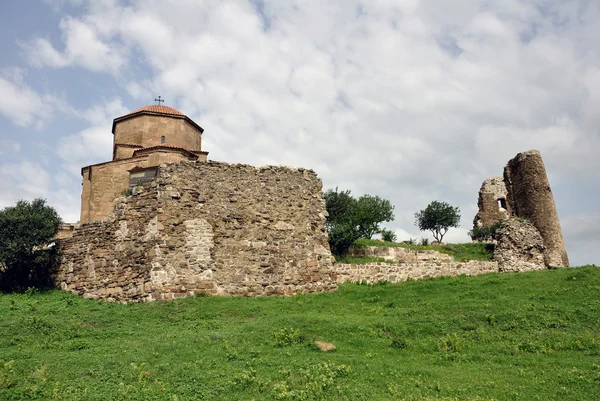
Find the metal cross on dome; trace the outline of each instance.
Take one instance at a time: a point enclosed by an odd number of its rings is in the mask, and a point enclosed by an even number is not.
[[[155,101],[159,103],[156,104],[160,105],[160,103],[165,101],[164,98],[163,100],[159,94],[158,98],[155,99]]]

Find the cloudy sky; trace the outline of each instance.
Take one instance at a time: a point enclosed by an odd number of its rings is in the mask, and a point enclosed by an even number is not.
[[[478,189],[485,178],[502,174],[503,165],[518,152],[536,148],[542,152],[551,183],[572,264],[600,263],[600,41],[600,0],[514,0],[492,1],[458,0],[371,0],[365,1],[201,0],[14,0],[0,3],[0,208],[11,205],[21,198],[45,197],[68,222],[78,221],[82,166],[111,159],[111,119],[151,103],[158,94],[205,129],[203,145],[212,160],[258,164],[283,164],[315,169],[327,188],[351,189],[353,194],[376,194],[393,201],[397,220],[387,225],[403,239],[426,236],[414,226],[414,213],[436,199],[462,208],[461,228],[449,231],[448,241],[465,241],[475,215]]]

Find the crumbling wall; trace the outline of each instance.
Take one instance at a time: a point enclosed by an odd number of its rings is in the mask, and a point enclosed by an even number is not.
[[[136,188],[133,195],[117,200],[114,215],[106,222],[86,224],[75,230],[72,237],[60,242],[60,267],[57,279],[62,288],[86,297],[123,301],[144,301],[186,296],[198,292],[222,295],[243,295],[247,296],[327,291],[337,288],[325,228],[325,208],[322,196],[322,184],[313,171],[283,167],[255,167],[247,165],[212,162],[183,162],[160,166],[155,181],[147,188]]]
[[[527,219],[539,230],[544,242],[544,260],[547,267],[568,267],[569,263],[556,207],[541,155],[536,149],[518,154],[509,161],[504,169],[504,180],[506,184],[508,194],[507,198],[515,216]]]
[[[495,237],[497,240],[494,251],[493,259],[498,262],[499,271],[515,272],[546,269],[544,258],[544,252],[545,248],[543,239],[539,231],[529,222],[525,220],[517,218],[511,218],[504,221],[496,232]]]
[[[389,261],[405,263],[420,262],[444,262],[455,261],[452,256],[432,250],[418,250],[399,247],[369,246],[353,246],[349,248],[348,255],[355,257],[379,257]]]
[[[492,177],[484,181],[480,189],[478,199],[478,207],[479,211],[476,215],[473,223],[475,227],[488,227],[503,221],[511,215],[510,207],[507,201],[507,189],[504,182],[503,177]]]
[[[478,261],[458,262],[454,261],[440,262],[424,262],[398,263],[394,263],[376,262],[364,264],[348,264],[336,263],[335,267],[338,283],[349,282],[366,282],[370,284],[381,282],[388,282],[392,283],[401,282],[411,279],[419,279],[446,276],[454,276],[463,274],[470,275],[498,272],[498,263],[494,261]]]

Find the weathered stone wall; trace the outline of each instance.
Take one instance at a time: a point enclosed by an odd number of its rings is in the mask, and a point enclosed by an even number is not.
[[[470,275],[498,272],[498,263],[491,261],[474,261],[462,262],[448,261],[446,262],[426,262],[394,263],[378,262],[363,264],[351,264],[335,263],[335,268],[338,283],[349,282],[366,282],[370,284],[386,281],[393,283],[406,281],[408,279],[417,279],[438,277],[445,276],[454,276],[463,274]]]
[[[57,233],[54,237],[54,239],[60,239],[72,237],[73,233],[73,229],[74,230],[76,225],[72,223],[62,223],[59,228],[59,229]]]
[[[545,269],[542,253],[544,248],[540,233],[531,224],[515,218],[507,220],[503,223],[499,231],[501,239],[496,247],[493,261],[475,261],[457,262],[452,256],[432,250],[415,250],[399,247],[379,247],[375,246],[361,247],[350,247],[349,256],[362,257],[381,257],[391,262],[377,262],[362,264],[353,264],[335,263],[334,268],[338,283],[349,281],[373,283],[385,281],[390,282],[401,282],[410,279],[414,279],[461,275],[461,274],[472,275],[497,272],[519,272]]]
[[[140,145],[146,147],[156,146],[161,144],[161,137],[165,135],[165,143],[181,147],[185,149],[197,151],[201,151],[201,132],[195,127],[194,127],[182,117],[172,116],[140,115],[116,123],[114,134],[114,144],[131,144]],[[116,157],[122,157],[120,152]]]
[[[498,262],[499,271],[525,271],[546,269],[544,258],[544,252],[545,248],[543,239],[539,231],[530,223],[524,220],[517,218],[511,218],[504,221],[496,232],[495,237],[497,240],[494,251],[493,259]]]
[[[478,199],[478,210],[473,223],[475,227],[488,227],[500,222],[507,218],[511,215],[510,206],[506,201],[507,195],[507,190],[502,177],[492,177],[484,181],[480,189]],[[506,207],[502,207],[499,203],[502,199]]]
[[[325,208],[322,196],[322,184],[313,171],[283,167],[255,167],[246,165],[211,162],[182,162],[160,167],[156,179],[149,188],[137,188],[133,195],[117,200],[114,215],[106,222],[86,224],[75,230],[72,237],[60,242],[60,266],[58,280],[62,288],[87,297],[123,301],[144,301],[185,296],[198,292],[223,295],[262,295],[325,291],[337,288],[325,228]]]
[[[545,250],[544,255],[545,264],[549,267],[568,267],[569,263],[556,207],[541,155],[537,149],[521,153],[509,161],[504,169],[504,179],[508,193],[508,202],[515,216],[528,219],[539,231],[544,241]]]
[[[380,257],[390,261],[403,262],[401,263],[424,262],[443,262],[454,261],[452,256],[432,250],[415,250],[399,247],[358,246],[360,247],[352,246],[349,250],[349,255],[356,257]]]

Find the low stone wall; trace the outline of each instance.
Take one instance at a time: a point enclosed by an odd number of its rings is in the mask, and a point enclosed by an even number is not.
[[[454,261],[452,256],[432,250],[414,250],[406,248],[398,247],[366,246],[354,246],[349,249],[349,255],[356,257],[380,257],[390,261],[405,262],[422,262],[426,261],[437,262],[443,262]]]
[[[453,261],[449,262],[428,262],[394,263],[377,262],[362,264],[352,264],[336,263],[334,266],[337,276],[337,283],[352,282],[366,282],[370,284],[386,281],[393,283],[402,282],[408,279],[419,279],[446,276],[454,276],[463,274],[470,275],[474,275],[498,272],[498,263],[491,261],[478,261],[458,262]]]
[[[325,227],[325,211],[321,182],[312,170],[270,166],[264,167],[213,162],[182,162],[159,167],[156,179],[148,188],[136,188],[133,195],[115,200],[115,213],[107,222],[83,224],[73,231],[73,237],[59,241],[60,266],[56,280],[62,288],[88,298],[122,301],[146,301],[188,296],[200,292],[218,295],[239,295],[248,296],[318,292],[337,289]]]

